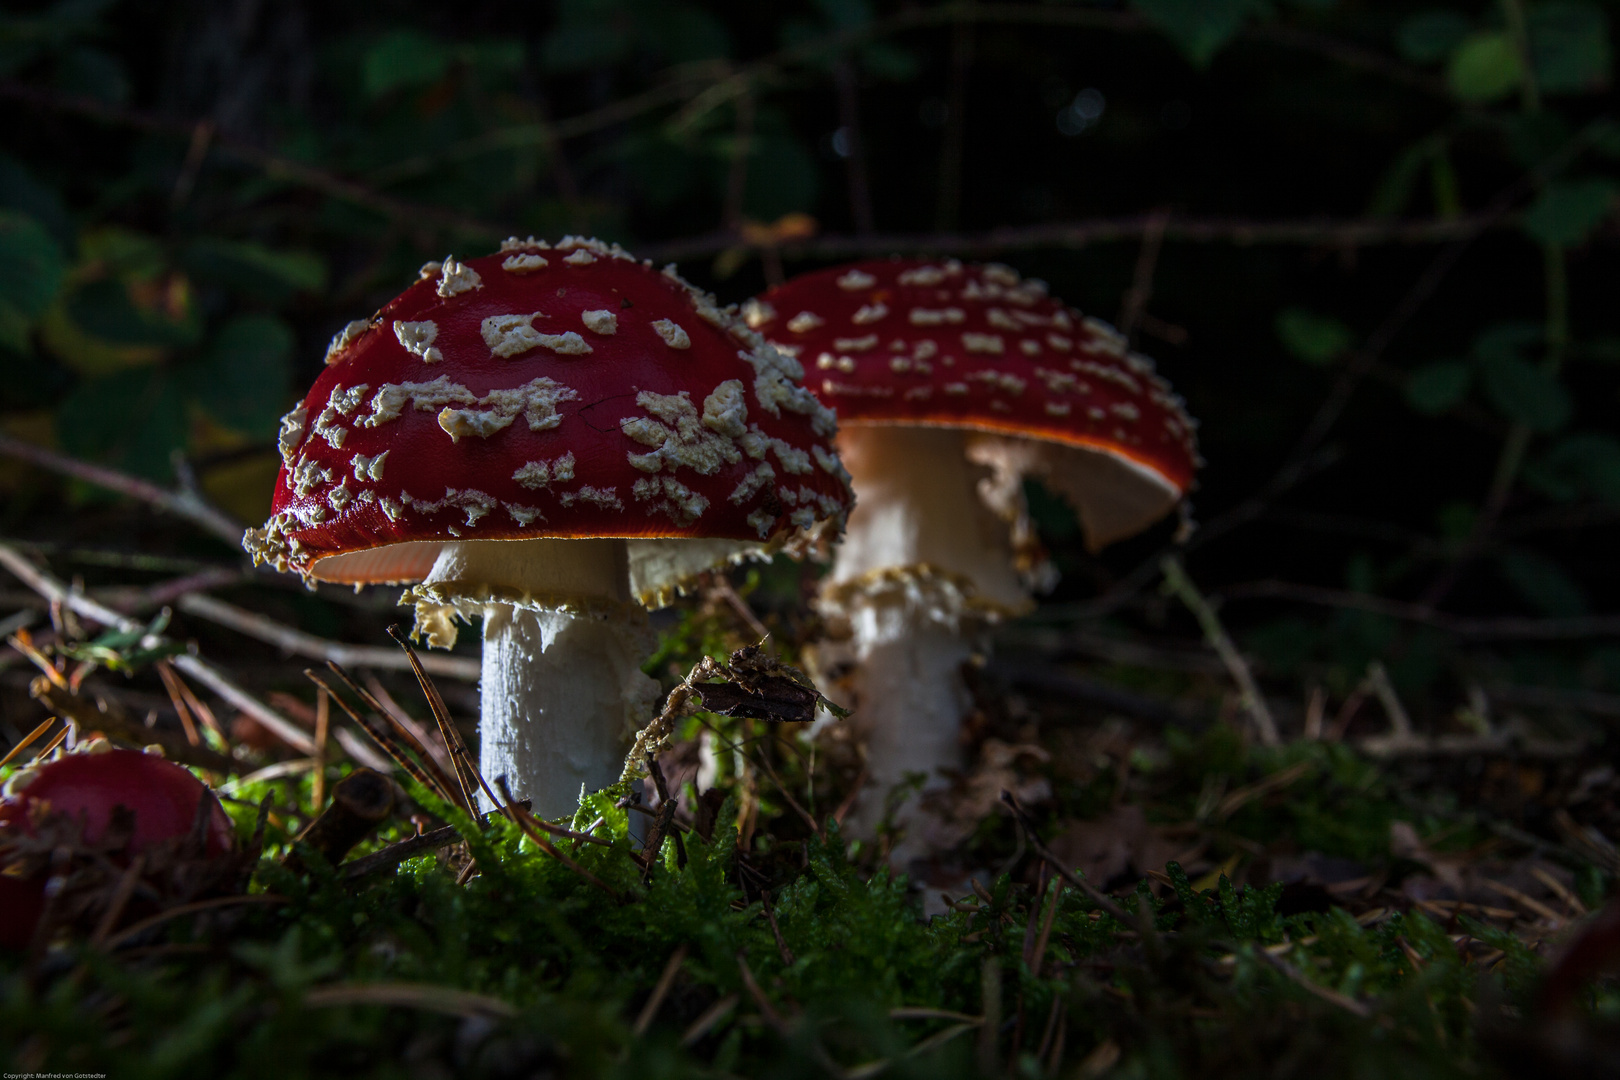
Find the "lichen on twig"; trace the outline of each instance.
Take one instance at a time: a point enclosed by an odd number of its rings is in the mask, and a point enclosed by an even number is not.
[[[820,707],[841,718],[849,713],[823,696],[804,672],[782,663],[757,645],[735,650],[725,662],[707,656],[694,665],[686,677],[671,690],[659,715],[636,735],[617,784],[624,785],[645,775],[647,757],[657,752],[674,733],[678,721],[700,711],[735,717],[748,717],[774,722],[802,723],[811,721]]]

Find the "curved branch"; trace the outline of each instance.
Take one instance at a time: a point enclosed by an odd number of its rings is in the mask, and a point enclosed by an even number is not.
[[[239,551],[244,528],[241,524],[190,491],[171,491],[150,482],[107,467],[82,461],[0,432],[0,456],[12,457],[148,503],[198,525]]]
[[[411,670],[409,660],[399,649],[374,646],[351,645],[322,638],[201,593],[189,593],[178,598],[177,606],[182,612],[228,628],[276,647],[286,653],[312,659],[335,662],[346,667],[380,668],[394,670]],[[480,679],[480,660],[464,657],[425,654],[420,657],[423,668],[431,674],[471,682]]]
[[[305,754],[313,754],[315,745],[309,734],[255,698],[228,677],[200,658],[189,653],[183,653],[172,658],[174,666],[253,718],[289,745]],[[141,624],[80,593],[72,591],[47,571],[37,568],[12,547],[0,542],[0,564],[25,584],[51,601],[60,603],[85,619],[126,632],[142,629]],[[167,640],[160,635],[151,635],[159,642]]]
[[[776,248],[784,258],[833,260],[894,254],[976,257],[1010,251],[1138,240],[1161,228],[1163,240],[1196,243],[1230,243],[1245,246],[1274,245],[1316,245],[1348,248],[1379,245],[1447,243],[1471,239],[1486,229],[1506,222],[1500,213],[1413,220],[1305,218],[1270,221],[1227,217],[1173,217],[1166,221],[1154,212],[997,228],[975,233],[944,232],[915,234],[829,235],[784,244]],[[700,258],[751,245],[737,233],[722,230],[694,237],[637,245],[638,254],[658,261]]]
[[[1498,617],[1473,617],[1449,615],[1425,606],[1336,589],[1271,580],[1229,586],[1214,593],[1220,600],[1273,599],[1364,611],[1400,620],[1428,625],[1463,638],[1478,641],[1541,640],[1565,640],[1620,636],[1620,615],[1600,615],[1545,619],[1510,616]]]
[[[403,200],[377,192],[358,182],[301,161],[281,155],[235,137],[216,133],[210,142],[213,148],[257,168],[268,177],[283,180],[377,213],[389,219],[434,224],[472,234],[499,237],[507,233],[500,227],[452,210]],[[66,95],[14,81],[0,82],[0,96],[41,108],[147,132],[191,140],[199,125],[196,121],[172,120],[150,112],[105,103],[91,98]]]
[[[1119,33],[1156,33],[1153,24],[1135,13],[1031,4],[954,3],[931,9],[906,11],[862,26],[842,29],[771,53],[736,68],[723,61],[674,68],[670,82],[585,113],[552,122],[529,123],[494,129],[455,144],[440,155],[416,155],[380,169],[373,182],[391,183],[430,171],[436,163],[502,149],[553,145],[555,141],[589,134],[685,100],[669,124],[674,132],[687,130],[708,114],[787,68],[818,60],[897,33],[966,23],[1104,30]],[[494,238],[505,235],[506,229],[451,209],[399,199],[366,184],[277,153],[236,137],[212,132],[210,146],[273,176],[383,215],[393,221],[412,221]],[[1274,24],[1248,27],[1239,36],[1313,54],[1433,95],[1448,96],[1444,82],[1389,55],[1312,31]],[[8,80],[0,83],[0,96],[38,107],[191,141],[200,129],[198,121],[173,118]]]

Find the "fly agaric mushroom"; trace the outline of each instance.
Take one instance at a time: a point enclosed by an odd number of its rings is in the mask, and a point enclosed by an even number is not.
[[[838,534],[851,503],[847,476],[832,447],[836,417],[803,386],[800,366],[667,267],[661,272],[602,242],[570,237],[556,245],[511,239],[493,256],[425,265],[419,280],[370,319],[351,323],[334,341],[312,391],[281,423],[282,466],[269,522],[243,539],[253,557],[319,582],[410,583],[418,633],[434,646],[454,645],[457,619],[484,618],[480,762],[486,777],[507,776],[515,797],[532,799],[535,813],[553,817],[573,811],[579,793],[617,780],[628,735],[645,718],[656,686],[638,668],[652,644],[643,606],[667,603],[682,582],[707,569],[783,549],[796,554]]]
[[[1074,506],[1092,550],[1140,531],[1170,511],[1187,491],[1197,463],[1192,421],[1167,385],[1114,329],[1047,296],[1046,287],[1003,266],[891,260],[867,262],[803,275],[744,305],[747,322],[811,370],[811,387],[840,413],[839,448],[860,498],[819,601],[825,613],[850,624],[859,725],[867,739],[868,767],[879,799],[864,799],[856,821],[872,826],[887,789],[915,771],[940,785],[938,770],[960,765],[959,726],[970,702],[959,671],[973,649],[962,627],[1026,611],[1031,605],[1031,588],[1051,584],[1024,505],[1022,480],[1035,476]]]
[[[202,855],[211,858],[229,854],[233,845],[232,825],[210,789],[184,768],[155,755],[134,750],[116,749],[102,738],[85,743],[79,750],[13,773],[0,804],[0,849],[9,848],[7,833],[18,832],[32,836],[45,815],[62,815],[77,825],[79,842],[96,846],[107,832],[116,808],[123,807],[132,815],[132,832],[120,855],[127,859],[156,845],[188,836],[196,823],[201,799],[209,802]],[[15,948],[27,947],[44,906],[45,873],[17,877],[14,867],[0,877],[0,945]]]

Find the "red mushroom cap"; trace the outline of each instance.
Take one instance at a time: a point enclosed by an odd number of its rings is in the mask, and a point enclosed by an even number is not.
[[[1192,420],[1148,359],[1130,352],[1116,329],[1048,297],[1046,283],[1023,279],[1009,266],[889,259],[807,273],[746,304],[746,321],[811,370],[810,385],[848,427],[869,424],[946,427],[981,433],[966,442],[967,457],[992,469],[986,503],[1023,534],[1021,476],[1038,475],[1075,506],[1092,551],[1149,526],[1184,496],[1199,463]]]
[[[187,770],[154,755],[132,750],[112,749],[103,741],[43,764],[17,772],[8,783],[8,794],[0,803],[0,847],[8,830],[17,829],[33,836],[36,813],[64,814],[82,823],[82,840],[93,845],[103,837],[116,807],[122,805],[134,814],[133,833],[123,854],[131,857],[160,842],[187,836],[193,827],[200,799],[209,800],[205,854],[212,858],[228,854],[234,842],[231,824],[213,793]],[[30,943],[45,906],[45,874],[19,877],[0,873],[0,947],[22,949]]]
[[[205,853],[214,857],[231,851],[233,832],[231,824],[211,790],[186,769],[153,754],[127,749],[108,749],[68,754],[15,776],[8,786],[12,792],[0,804],[0,829],[19,828],[32,834],[32,816],[38,812],[64,813],[83,822],[83,841],[95,844],[107,828],[114,808],[122,804],[134,814],[134,831],[125,854],[134,855],[158,842],[188,835],[196,816],[199,800],[206,799],[211,803]]]
[[[1047,296],[1046,286],[1003,266],[895,259],[851,264],[804,275],[767,292],[744,308],[748,323],[809,368],[811,388],[848,424],[881,423],[955,427],[1036,439],[1102,452],[1134,467],[1173,492],[1170,503],[1188,490],[1198,463],[1192,420],[1148,359],[1128,351],[1125,339],[1111,327]]]
[[[432,566],[436,546],[422,544],[357,559],[353,553],[416,541],[553,538],[714,538],[765,544],[800,537],[825,524],[839,529],[853,499],[832,445],[836,417],[803,386],[800,366],[676,274],[635,260],[616,246],[570,236],[557,245],[509,239],[494,256],[426,265],[419,280],[367,321],[352,323],[332,342],[327,367],[303,402],[283,419],[280,443],[283,460],[270,520],[243,541],[257,559],[319,579],[352,582],[417,580]]]

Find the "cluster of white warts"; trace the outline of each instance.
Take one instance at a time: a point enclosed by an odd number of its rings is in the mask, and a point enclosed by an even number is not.
[[[546,518],[537,507],[504,502],[476,489],[447,489],[443,498],[429,502],[402,491],[397,500],[365,488],[351,492],[348,474],[334,481],[333,471],[302,452],[310,435],[341,449],[350,427],[375,428],[398,418],[407,407],[437,413],[437,422],[454,443],[465,437],[488,438],[523,417],[530,430],[549,430],[563,422],[556,405],[579,398],[577,391],[546,376],[480,396],[444,375],[425,382],[383,383],[362,412],[370,385],[337,386],[312,424],[302,404],[283,417],[279,441],[289,488],[302,498],[329,484],[325,496],[278,514],[253,539],[263,555],[280,566],[302,554],[298,539],[286,535],[287,528],[316,525],[353,503],[376,502],[392,522],[409,511],[433,514],[453,507],[464,512],[466,528],[500,507],[521,527]],[[621,431],[650,452],[628,452],[628,463],[648,476],[635,482],[631,495],[685,528],[703,514],[710,502],[672,475],[683,466],[707,476],[746,457],[759,463],[733,490],[728,501],[739,505],[767,491],[778,477],[768,453],[788,475],[812,473],[816,467],[847,482],[847,475],[835,456],[817,443],[807,453],[749,423],[742,380],[724,380],[704,401],[701,415],[687,392],[671,395],[641,392],[636,402],[648,415],[622,419]],[[667,268],[663,272],[686,289],[698,316],[750,346],[737,354],[754,368],[754,402],[775,417],[783,409],[809,416],[815,433],[827,439],[837,430],[834,415],[800,384],[803,369]],[[587,356],[594,350],[579,332],[543,333],[532,326],[539,313],[486,317],[480,332],[493,357],[512,358],[540,348],[565,357]],[[502,270],[526,275],[549,265],[540,250],[569,252],[561,261],[578,267],[602,257],[630,259],[619,247],[569,236],[553,250],[540,240],[507,240]],[[802,484],[783,483],[774,490],[779,501],[794,507],[789,520],[801,530],[843,510],[840,501]],[[572,452],[553,460],[525,462],[512,477],[530,491],[575,480]],[[442,361],[435,322],[394,321],[392,331],[402,347],[428,364]],[[422,279],[438,277],[437,294],[445,299],[483,286],[474,269],[449,258],[423,267]],[[564,508],[580,501],[623,512],[617,488],[585,486],[554,492]],[[362,484],[382,480],[388,450],[373,456],[353,455],[353,479]],[[619,315],[606,309],[582,312],[581,323],[591,335],[612,336],[619,332]],[[650,324],[667,348],[684,352],[693,344],[687,330],[668,318]],[[376,322],[352,322],[333,341],[327,357],[330,364]],[[761,507],[746,518],[764,540],[772,531],[778,514]]]
[[[1054,352],[1069,370],[1036,365],[1033,373],[1048,391],[1043,410],[1052,417],[1067,417],[1092,386],[1082,375],[1111,384],[1127,393],[1150,400],[1164,411],[1163,424],[1170,437],[1191,450],[1194,422],[1146,357],[1128,351],[1126,339],[1105,322],[1060,309],[1046,315],[1029,310],[1048,296],[1045,284],[1037,280],[1022,281],[1012,268],[990,263],[974,278],[957,259],[938,266],[913,267],[898,274],[897,285],[939,289],[940,307],[909,307],[905,317],[912,327],[947,328],[965,323],[967,312],[949,301],[1006,303],[984,311],[989,326],[1008,333],[956,332],[962,354],[1000,357],[1014,347],[1030,359]],[[831,349],[816,356],[817,369],[852,375],[869,354],[879,359],[882,336],[874,327],[895,312],[879,301],[861,306],[849,319],[857,330],[848,337],[834,337]],[[902,401],[923,401],[938,391],[952,397],[969,397],[976,381],[993,395],[988,407],[1001,412],[1013,411],[1005,398],[1023,395],[1029,380],[1010,371],[981,368],[952,381],[919,383],[901,390]],[[951,369],[958,361],[939,340],[895,338],[887,348],[889,369],[897,374],[925,379],[933,377],[936,364]],[[1083,414],[1094,423],[1117,420],[1111,436],[1123,443],[1142,443],[1140,434],[1126,426],[1140,419],[1143,409],[1124,400],[1106,407],[1088,404]],[[821,382],[824,396],[892,397],[895,386],[843,383],[830,375]],[[747,323],[758,330],[775,321],[778,313],[767,303],[751,300],[742,310]],[[825,317],[806,309],[784,323],[789,334],[800,335],[827,324]],[[861,270],[851,270],[835,280],[840,288],[853,293],[873,288],[878,278]],[[773,340],[779,350],[798,357],[803,346]],[[960,279],[961,287],[954,297],[944,286]]]

